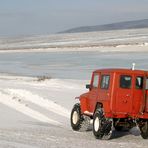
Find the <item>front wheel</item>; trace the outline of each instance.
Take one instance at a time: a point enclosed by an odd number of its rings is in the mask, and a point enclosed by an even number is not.
[[[107,140],[111,139],[112,135],[112,128],[113,130],[112,125],[112,121],[113,123],[112,119],[108,119],[104,117],[103,113],[102,108],[98,108],[95,113],[94,115],[93,122],[93,132],[94,136],[98,139],[102,139]]]
[[[80,104],[78,103],[76,104],[75,104],[71,112],[71,126],[73,130],[78,131],[80,130],[83,120],[83,118],[81,114]]]

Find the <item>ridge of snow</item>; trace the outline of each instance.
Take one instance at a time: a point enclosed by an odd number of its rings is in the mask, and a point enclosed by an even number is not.
[[[41,107],[45,108],[50,111],[62,116],[67,117],[65,118],[69,118],[70,114],[68,110],[61,106],[57,104],[50,100],[44,99],[44,98],[39,96],[39,95],[34,94],[29,91],[21,89],[8,89],[4,90],[7,92],[12,96],[16,96],[24,100],[28,101],[37,105]]]
[[[54,125],[58,125],[62,124],[56,121],[51,119],[37,111],[33,110],[25,105],[26,104],[22,104],[14,100],[13,101],[13,97],[11,95],[0,92],[0,103],[4,104],[5,105],[18,111],[19,112],[20,112],[39,121],[52,124]]]

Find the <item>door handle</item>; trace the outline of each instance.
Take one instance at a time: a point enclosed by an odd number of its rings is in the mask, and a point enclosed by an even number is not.
[[[107,96],[109,96],[109,93],[107,93]]]
[[[123,100],[123,103],[127,103],[127,100]]]
[[[130,95],[131,94],[127,94],[126,97],[129,97]]]

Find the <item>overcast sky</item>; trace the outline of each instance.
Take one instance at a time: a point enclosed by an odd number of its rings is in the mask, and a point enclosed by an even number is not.
[[[141,19],[148,19],[148,0],[0,0],[0,37],[7,36],[35,35],[39,35],[50,34],[68,29],[75,27],[83,26],[96,25],[105,24],[115,22],[134,20]]]

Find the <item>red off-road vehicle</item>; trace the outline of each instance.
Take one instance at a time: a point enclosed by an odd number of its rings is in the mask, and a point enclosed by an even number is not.
[[[91,82],[90,84],[85,86],[90,90],[86,93],[80,95],[79,99],[80,103],[75,104],[72,110],[71,115],[71,125],[74,131],[79,131],[87,122],[88,118],[93,119],[93,132],[95,137],[99,139],[111,139],[114,130],[120,131],[124,128],[130,129],[131,128],[138,125],[141,132],[141,136],[145,139],[148,139],[148,71],[137,70],[127,69],[101,69],[93,72]]]

